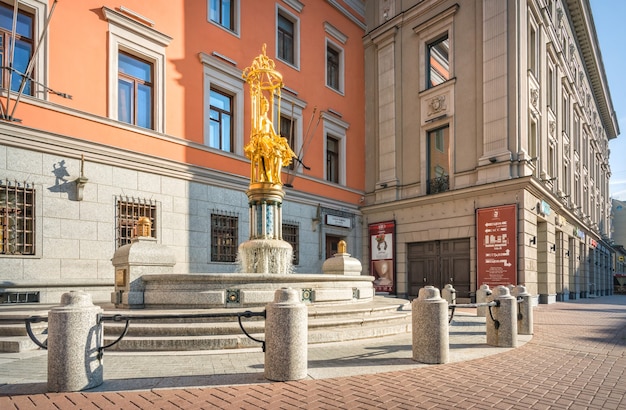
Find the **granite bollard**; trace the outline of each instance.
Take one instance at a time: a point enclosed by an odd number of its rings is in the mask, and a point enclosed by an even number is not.
[[[456,291],[453,286],[452,284],[446,284],[442,290],[441,293],[441,297],[449,303],[447,304],[456,304]]]
[[[308,365],[308,310],[305,304],[300,301],[299,293],[295,289],[287,288],[275,290],[274,301],[267,305],[265,327],[265,362],[264,375],[266,379],[274,381],[286,381],[303,379],[307,377]]]
[[[534,328],[532,300],[532,296],[523,285],[518,285],[512,293],[516,298],[522,298],[522,301],[518,305],[518,311],[517,330],[519,335],[533,335]]]
[[[496,347],[507,347],[512,348],[517,347],[517,301],[515,297],[511,295],[508,287],[498,285],[490,299],[499,303],[500,306],[492,307],[493,319],[489,313],[486,317],[486,328],[487,344]]]
[[[93,305],[90,293],[79,291],[71,291],[62,295],[61,306],[50,309],[48,317],[48,339],[47,343],[48,359],[48,379],[47,386],[49,392],[74,392],[88,389],[101,385],[103,381],[103,366],[102,361],[99,357],[99,348],[102,343],[102,326],[98,322],[98,315],[103,312],[100,307]]]
[[[412,359],[419,362],[430,364],[441,364],[448,363],[449,359],[449,335],[448,312],[448,302],[440,297],[440,293],[438,289],[432,286],[426,286],[419,290],[418,298],[413,300],[412,305]]]
[[[478,304],[483,303],[488,303],[488,298],[492,293],[492,292],[487,284],[483,284],[476,292],[476,301]],[[477,306],[477,317],[486,317],[488,310],[488,306]]]

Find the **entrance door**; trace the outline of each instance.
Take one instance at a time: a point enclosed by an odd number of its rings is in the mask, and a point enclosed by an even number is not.
[[[338,251],[338,243],[344,238],[338,236],[326,235],[326,254],[325,256],[327,259],[333,257]]]
[[[408,287],[409,297],[417,297],[420,289],[425,286],[430,285],[434,286],[441,290],[446,284],[452,284],[456,291],[457,298],[470,299],[470,263],[469,238],[408,244]]]

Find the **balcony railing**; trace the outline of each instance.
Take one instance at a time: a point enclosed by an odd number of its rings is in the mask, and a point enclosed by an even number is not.
[[[450,190],[449,183],[449,178],[448,174],[443,176],[439,177],[428,180],[428,194],[433,194]]]

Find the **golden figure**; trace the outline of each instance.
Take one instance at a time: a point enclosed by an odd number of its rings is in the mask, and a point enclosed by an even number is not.
[[[251,183],[260,182],[265,182],[278,185],[282,185],[280,173],[283,166],[288,166],[295,155],[289,146],[287,140],[276,133],[271,118],[280,118],[280,104],[282,81],[282,75],[275,68],[274,62],[266,56],[266,47],[264,43],[261,55],[257,56],[250,67],[246,68],[243,73],[243,77],[250,86],[252,119],[250,141],[244,148],[245,155],[251,160]],[[275,97],[277,100],[277,115],[274,116]]]

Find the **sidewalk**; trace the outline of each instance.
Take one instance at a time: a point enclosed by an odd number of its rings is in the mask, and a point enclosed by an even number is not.
[[[535,336],[520,336],[521,346],[515,349],[493,348],[485,344],[484,319],[456,312],[455,325],[450,328],[451,363],[444,365],[423,365],[411,360],[411,334],[360,341],[309,346],[308,379],[296,382],[272,383],[263,378],[263,354],[260,350],[205,352],[179,352],[172,354],[104,353],[104,384],[86,392],[46,394],[47,356],[41,351],[17,354],[0,354],[0,408],[132,408],[265,408],[329,408],[564,408],[626,408],[626,378],[626,348],[626,296],[610,296],[535,307]]]

